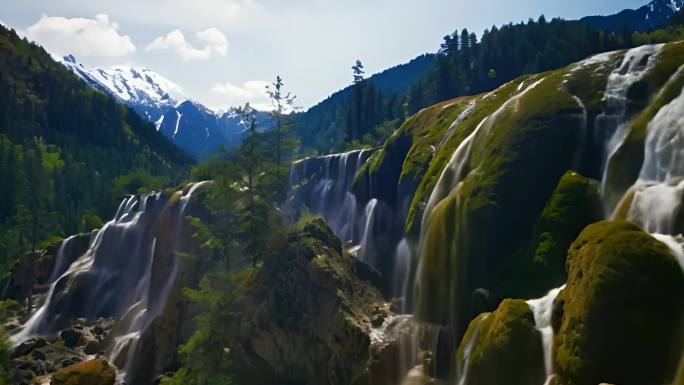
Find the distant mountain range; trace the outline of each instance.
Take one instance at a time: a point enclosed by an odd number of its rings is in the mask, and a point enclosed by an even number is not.
[[[157,130],[169,138],[178,146],[197,158],[202,158],[212,154],[221,146],[228,148],[235,147],[241,143],[244,130],[240,123],[241,120],[234,107],[224,112],[215,112],[198,102],[186,98],[181,87],[155,72],[148,69],[133,68],[122,66],[114,66],[107,69],[88,67],[78,62],[74,56],[70,55],[61,59],[60,62],[92,87],[109,94],[136,111],[140,116],[153,123]],[[272,124],[268,112],[258,112],[259,127],[268,129]]]
[[[582,18],[581,21],[587,22],[602,30],[614,32],[621,32],[626,25],[631,31],[643,32],[647,32],[664,26],[674,14],[678,12],[684,5],[684,0],[654,0],[649,3],[635,10],[628,9],[613,15],[605,16],[591,16]]]

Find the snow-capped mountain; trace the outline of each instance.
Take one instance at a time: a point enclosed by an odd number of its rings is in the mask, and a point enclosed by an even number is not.
[[[201,104],[186,97],[181,87],[153,71],[148,69],[114,66],[106,69],[87,67],[77,61],[75,57],[70,55],[60,59],[61,63],[94,88],[110,94],[133,109],[140,115],[155,125],[157,129],[186,151],[197,158],[205,157],[213,153],[222,145],[229,148],[239,145],[243,137],[243,128],[233,108],[225,112],[214,112]],[[260,112],[258,118],[261,128],[268,128],[271,124],[268,113]]]
[[[680,10],[684,5],[684,0],[652,0],[651,2],[635,10],[625,10],[619,13],[608,16],[591,16],[580,19],[604,30],[621,33],[626,25],[631,31],[646,32],[664,26],[672,16]]]

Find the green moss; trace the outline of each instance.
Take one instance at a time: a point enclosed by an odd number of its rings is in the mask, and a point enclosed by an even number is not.
[[[472,321],[458,350],[457,356],[459,373],[467,373],[464,385],[498,385],[505,384],[528,385],[538,385],[544,382],[545,372],[540,332],[536,330],[532,311],[525,301],[519,300],[505,299],[495,312],[482,314]]]
[[[476,310],[470,302],[472,292],[479,288],[491,289],[497,286],[502,274],[516,253],[530,242],[534,225],[552,194],[560,178],[573,162],[574,150],[568,143],[577,143],[581,134],[578,103],[562,88],[568,69],[563,69],[527,79],[527,86],[538,81],[536,87],[502,107],[504,100],[489,108],[490,114],[473,141],[468,176],[434,209],[422,239],[421,262],[416,289],[416,307],[418,316],[427,321],[444,324],[454,324],[462,332]],[[424,304],[435,302],[450,303],[450,307],[435,308]]]
[[[512,259],[509,268],[504,270],[500,279],[501,285],[494,290],[497,296],[535,298],[543,295],[551,288],[560,286],[567,278],[565,266],[567,250],[582,230],[588,225],[602,219],[601,197],[598,183],[573,171],[568,171],[561,177],[556,188],[541,214],[535,226],[532,242],[521,251],[518,256]]]
[[[570,248],[568,256],[568,283],[554,303],[554,328],[556,332],[553,349],[555,370],[567,385],[610,383],[626,385],[635,384],[662,384],[671,380],[676,369],[681,348],[681,332],[684,298],[684,274],[667,246],[651,237],[634,224],[622,221],[604,221],[589,226],[584,230]]]
[[[406,222],[406,232],[417,231],[420,224],[420,219],[431,192],[434,188],[444,168],[450,160],[453,153],[458,147],[484,119],[495,111],[507,100],[516,93],[521,82],[525,81],[529,78],[525,76],[504,85],[495,91],[484,95],[463,99],[463,102],[474,102],[474,108],[465,116],[452,133],[446,137],[435,150],[413,197]]]
[[[103,358],[98,358],[69,366],[59,370],[52,376],[51,385],[113,385],[115,380],[116,373],[114,368]]]
[[[387,158],[388,152],[392,151],[398,141],[403,138],[409,138],[411,146],[404,160],[401,173],[401,179],[409,175],[418,178],[422,175],[423,170],[430,162],[433,152],[433,148],[439,144],[451,124],[465,108],[470,97],[455,99],[440,103],[420,111],[405,121],[400,128],[392,134],[378,151],[374,152],[364,164],[357,174],[354,183],[358,183],[366,174],[372,175],[378,172]]]

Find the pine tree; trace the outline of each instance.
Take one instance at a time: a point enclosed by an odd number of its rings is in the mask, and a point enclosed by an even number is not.
[[[283,125],[282,118],[283,114],[286,109],[290,110],[294,108],[294,103],[296,96],[292,95],[290,92],[284,93],[283,90],[284,83],[281,77],[277,76],[275,82],[270,85],[265,87],[273,108],[272,114],[276,122],[276,165],[275,167],[277,179],[280,175],[281,153],[283,130]]]

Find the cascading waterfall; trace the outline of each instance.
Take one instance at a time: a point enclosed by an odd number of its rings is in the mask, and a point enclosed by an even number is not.
[[[153,261],[150,259],[145,275],[138,288],[139,300],[130,307],[123,318],[127,321],[128,326],[123,334],[114,338],[114,345],[109,354],[110,360],[122,366],[118,374],[119,382],[125,382],[128,373],[130,373],[135,360],[141,335],[148,327],[162,312],[169,294],[180,270],[181,262],[178,253],[181,233],[188,204],[196,190],[209,182],[194,183],[179,199],[178,206],[174,215],[174,229],[170,230],[173,235],[173,245],[172,268],[156,298],[150,298],[151,270]],[[152,242],[152,249],[154,250],[156,239]]]
[[[160,195],[155,193],[141,196],[130,196],[122,202],[113,220],[104,225],[94,238],[87,252],[81,256],[51,285],[45,304],[31,316],[24,326],[21,332],[11,337],[14,343],[19,342],[34,334],[51,334],[64,327],[74,318],[83,317],[91,320],[101,316],[111,316],[122,314],[134,300],[137,285],[140,281],[152,256],[151,243],[151,213],[158,208]]]
[[[610,160],[623,143],[627,133],[627,126],[629,115],[629,101],[628,94],[631,87],[643,78],[655,63],[655,58],[662,48],[662,45],[647,45],[635,48],[627,51],[620,66],[609,75],[604,93],[603,106],[603,111],[595,120],[595,133],[600,137],[596,138],[598,143],[604,143],[602,189],[606,214],[612,212],[617,197],[612,195],[621,195],[622,191],[617,192],[609,191],[607,184]]]
[[[184,226],[187,207],[193,193],[207,182],[192,184],[175,204],[156,193],[127,197],[120,205],[114,218],[100,229],[92,240],[88,250],[71,264],[61,275],[70,240],[63,242],[53,273],[58,276],[49,289],[46,301],[29,319],[18,333],[11,336],[11,342],[17,344],[34,335],[50,335],[69,325],[72,320],[79,318],[93,321],[100,317],[121,317],[113,335],[114,342],[108,357],[119,366],[123,377],[131,363],[129,359],[135,354],[138,337],[163,310],[180,268],[180,258],[175,251],[171,256],[172,272],[165,277],[161,288],[152,288],[152,266],[156,258],[168,258],[155,252],[159,231],[158,220],[166,210],[170,210],[172,229],[163,229],[169,230],[175,246],[180,244],[181,230]],[[126,357],[118,356],[124,352]]]
[[[73,241],[76,239],[77,235],[73,235],[63,240],[58,250],[54,265],[53,270],[48,280],[48,283],[52,283],[68,270],[72,262],[72,261],[67,260],[67,256],[71,254],[70,252],[73,246]]]
[[[430,221],[430,217],[435,206],[449,194],[452,190],[458,186],[471,170],[470,166],[471,151],[476,138],[481,137],[486,137],[499,116],[514,103],[517,109],[517,103],[521,97],[539,85],[545,79],[541,78],[525,88],[523,82],[521,83],[520,92],[505,102],[493,113],[482,120],[469,136],[461,142],[453,154],[443,171],[429,198],[423,213],[422,222],[421,239]]]
[[[363,213],[358,209],[356,199],[351,190],[355,175],[373,151],[369,150],[357,150],[344,153],[305,159],[295,162],[292,167],[289,180],[290,188],[295,190],[295,194],[290,199],[289,206],[295,209],[305,207],[313,213],[322,215],[335,233],[341,240],[354,244],[359,244],[363,236],[363,227],[366,223]]]
[[[647,126],[647,133],[644,162],[638,180],[633,188],[633,196],[628,215],[629,219],[639,224],[650,233],[675,234],[684,232],[684,223],[681,217],[681,205],[684,194],[684,117],[681,113],[684,109],[684,89],[681,94],[661,109]]]
[[[465,385],[468,378],[468,369],[470,360],[479,335],[480,328],[482,323],[478,323],[471,336],[466,340],[462,341],[465,345],[462,363],[461,361],[462,366],[458,368],[458,378],[457,385]],[[484,321],[489,315],[487,314],[482,316],[482,321]]]
[[[564,289],[565,285],[551,290],[546,296],[536,299],[528,300],[527,302],[533,312],[536,329],[540,332],[541,336],[544,360],[544,366],[547,378],[550,378],[552,371],[552,354],[553,332],[551,321],[554,302],[560,291]]]

